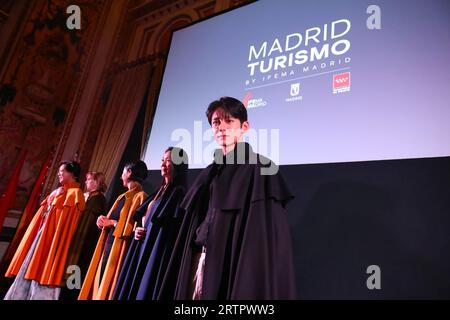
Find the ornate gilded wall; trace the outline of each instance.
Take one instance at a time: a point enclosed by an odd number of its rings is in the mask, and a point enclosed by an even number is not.
[[[92,153],[96,146],[103,119],[115,108],[106,109],[109,89],[118,71],[133,68],[145,63],[151,64],[152,70],[144,131],[141,140],[142,147],[151,129],[151,123],[156,96],[162,79],[163,68],[169,47],[169,40],[172,31],[222,11],[251,1],[211,0],[89,0],[79,1],[59,0],[49,1],[43,0],[19,1],[1,1],[6,11],[11,12],[21,5],[22,23],[17,23],[15,31],[8,43],[14,45],[3,52],[0,41],[1,74],[0,111],[0,192],[3,191],[22,150],[26,149],[28,153],[20,179],[15,209],[22,210],[42,164],[52,151],[53,160],[45,187],[46,193],[56,185],[55,179],[58,161],[72,157],[77,154],[85,172],[90,168]],[[66,26],[66,7],[72,3],[81,7],[81,30],[69,31]],[[6,18],[0,15],[0,35]]]
[[[93,1],[86,0],[77,2],[83,13],[81,30],[68,30],[66,23],[68,16],[66,9],[73,1],[66,0],[52,1],[39,0],[27,2],[29,12],[24,26],[18,34],[13,34],[16,45],[11,51],[8,61],[1,61],[4,68],[0,82],[0,191],[4,190],[20,154],[23,150],[27,151],[26,160],[21,174],[15,207],[22,208],[38,174],[39,169],[49,154],[58,145],[63,126],[70,122],[72,109],[72,101],[79,83],[81,74],[86,63],[87,54],[93,44],[93,39],[105,1],[101,0]],[[10,0],[8,4],[11,12],[15,4]]]

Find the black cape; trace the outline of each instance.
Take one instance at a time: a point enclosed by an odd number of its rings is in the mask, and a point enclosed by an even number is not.
[[[147,230],[145,238],[138,241],[134,239],[132,240],[122,267],[119,276],[113,296],[113,299],[120,300],[153,300],[158,298],[159,294],[159,290],[167,268],[182,219],[182,210],[180,210],[180,204],[185,194],[185,188],[177,186],[178,187],[169,186],[153,209],[150,218],[146,219],[145,226]],[[147,198],[147,199],[136,211],[134,218],[135,221],[140,221],[145,214],[150,201],[154,198],[156,193]]]
[[[194,244],[197,228],[205,217],[209,201],[213,201],[213,206],[219,210],[211,223],[207,241],[207,250],[203,282],[202,299],[296,299],[296,293],[291,238],[285,207],[288,202],[293,198],[282,178],[280,173],[273,175],[262,175],[260,170],[274,164],[270,160],[253,152],[248,143],[238,143],[238,147],[244,147],[246,151],[245,164],[225,164],[215,186],[213,195],[209,194],[209,185],[217,169],[221,151],[216,152],[215,162],[203,170],[190,189],[181,205],[185,214],[166,275],[160,293],[160,299],[191,299],[194,256],[198,254],[198,247]],[[248,160],[257,158],[257,163]]]

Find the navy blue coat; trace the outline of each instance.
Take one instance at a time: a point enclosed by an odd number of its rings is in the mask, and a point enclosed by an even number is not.
[[[144,223],[147,230],[145,238],[140,240],[132,240],[122,267],[114,293],[113,299],[120,300],[152,300],[157,299],[159,292],[179,229],[182,218],[182,211],[180,208],[180,204],[185,194],[184,188],[169,186],[162,196],[156,202],[151,213]],[[137,209],[134,217],[135,221],[140,221],[146,212],[148,205],[155,195],[153,194]]]

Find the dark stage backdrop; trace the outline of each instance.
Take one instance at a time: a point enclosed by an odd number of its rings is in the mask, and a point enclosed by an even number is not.
[[[288,216],[292,232],[299,299],[431,299],[450,298],[450,157],[415,159],[283,166],[279,169],[296,197],[288,206]],[[366,268],[371,265],[379,265],[381,273],[381,289],[369,290],[366,285],[369,275]],[[150,192],[161,182],[160,171],[151,170],[144,188]],[[193,182],[200,170],[189,170],[189,183]]]

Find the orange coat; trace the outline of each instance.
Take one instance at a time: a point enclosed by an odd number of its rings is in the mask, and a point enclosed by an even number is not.
[[[17,275],[28,252],[41,226],[43,225],[43,229],[25,274],[25,279],[35,280],[42,285],[51,286],[60,286],[62,278],[65,272],[66,262],[69,247],[79,219],[85,207],[85,202],[83,193],[78,183],[73,183],[67,187],[65,192],[57,196],[55,191],[49,196],[45,198],[26,231],[14,255],[5,275],[7,277],[12,277]],[[51,207],[46,218],[43,218],[49,204]]]
[[[120,216],[113,234],[115,238],[102,276],[101,271],[104,247],[107,239],[108,232],[104,229],[101,233],[78,298],[80,300],[102,300],[111,299],[113,294],[123,260],[124,260],[129,239],[134,229],[135,224],[133,218],[135,211],[144,201],[148,196],[143,190],[141,184],[119,196],[107,215],[108,219],[118,205],[121,199],[125,196],[125,202],[120,212]]]

